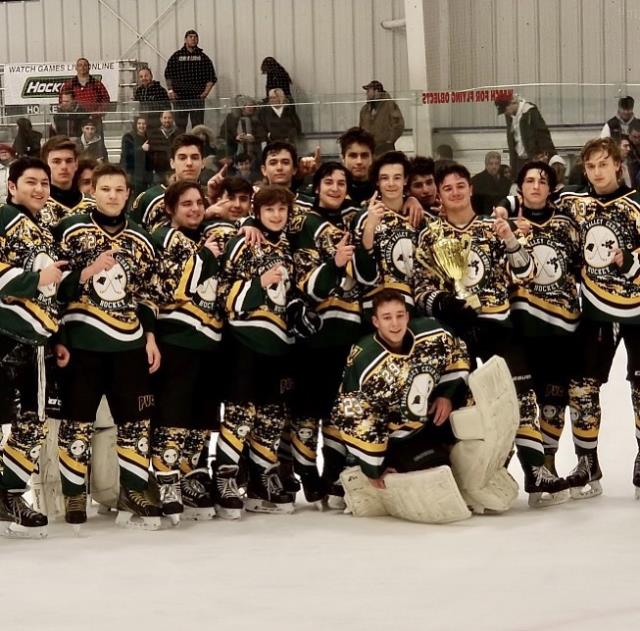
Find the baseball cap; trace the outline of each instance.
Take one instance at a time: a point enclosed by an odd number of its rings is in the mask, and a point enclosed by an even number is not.
[[[362,89],[366,90],[370,88],[372,88],[377,91],[384,91],[384,89],[383,84],[379,81],[375,80],[371,80],[368,84],[362,86]]]
[[[549,161],[549,166],[551,166],[554,164],[560,164],[566,167],[567,165],[566,161],[560,156],[556,154],[556,155],[552,156]]]

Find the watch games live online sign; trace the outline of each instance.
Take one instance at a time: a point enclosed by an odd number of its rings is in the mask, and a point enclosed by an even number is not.
[[[75,62],[46,62],[38,63],[26,62],[6,64],[4,68],[5,105],[26,105],[57,104],[59,92],[64,82],[76,76]],[[93,62],[89,73],[96,79],[101,80],[114,100],[117,98],[119,86],[119,66],[117,61]]]
[[[474,89],[472,90],[425,92],[422,93],[422,102],[426,105],[449,104],[476,103],[486,102],[491,103],[498,99],[513,98],[514,92],[512,89]]]

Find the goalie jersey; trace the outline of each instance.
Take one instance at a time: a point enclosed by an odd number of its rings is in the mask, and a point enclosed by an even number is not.
[[[449,238],[467,242],[469,246],[466,270],[461,280],[465,289],[478,296],[480,303],[479,318],[507,323],[509,318],[510,308],[509,296],[512,283],[525,281],[533,276],[534,266],[532,259],[526,256],[528,263],[522,268],[510,266],[504,243],[497,238],[493,232],[493,219],[476,215],[466,226],[460,227],[454,225],[444,218],[439,221],[433,221],[421,231],[416,256],[416,262],[414,278],[414,290],[417,306],[428,315],[432,315],[433,302],[440,291],[455,293],[455,284],[441,269],[433,250],[434,245],[440,238]]]
[[[322,346],[349,345],[359,338],[361,325],[360,286],[356,280],[353,261],[349,262],[344,268],[338,268],[334,262],[337,245],[349,231],[342,212],[330,213],[324,210],[310,209],[306,214],[299,232],[293,235],[294,257],[296,272],[296,283],[300,291],[308,297],[323,322],[320,332],[310,339],[310,344]],[[375,265],[372,260],[370,266],[361,272],[367,274],[370,281],[375,281],[376,275]]]
[[[284,355],[295,342],[289,331],[286,318],[286,310],[293,292],[293,258],[287,235],[283,231],[275,241],[267,239],[260,245],[250,246],[243,235],[229,240],[223,260],[223,287],[221,291],[224,301],[231,334],[242,343],[260,354],[271,355]],[[277,284],[263,288],[261,284],[261,275],[277,264],[284,268],[283,279]]]
[[[22,342],[30,344],[42,344],[58,330],[58,302],[56,296],[57,288],[55,284],[39,287],[40,271],[60,258],[51,233],[34,220],[29,211],[21,207],[6,204],[0,208],[0,333]]]
[[[582,262],[580,274],[581,283],[582,307],[585,318],[592,320],[640,324],[640,194],[624,185],[612,194],[599,196],[592,191],[580,192],[562,191],[558,205],[575,220],[579,227]],[[619,247],[623,252],[625,261],[622,268],[612,263],[613,251]]]
[[[566,215],[558,213],[552,205],[540,210],[524,208],[522,216],[529,222],[530,230],[526,237],[535,267],[534,276],[526,282],[514,285],[511,297],[511,317],[517,328],[526,336],[566,335],[575,331],[579,322],[580,310],[577,287],[580,264],[580,255],[578,230],[574,221]]]
[[[223,324],[223,313],[218,296],[219,262],[204,244],[212,235],[223,250],[226,242],[237,233],[233,224],[221,221],[204,224],[198,231],[182,230],[165,226],[158,228],[151,237],[158,253],[157,275],[153,288],[158,292],[157,300],[159,311],[157,327],[157,337],[166,343],[196,350],[212,350],[220,343]]]
[[[429,422],[428,411],[432,401],[437,397],[448,397],[457,406],[466,400],[469,368],[469,359],[465,344],[434,319],[421,318],[412,320],[405,340],[406,353],[391,352],[375,334],[363,338],[351,351],[334,411],[334,422],[344,443],[368,477],[379,478],[384,471],[385,456],[389,439],[409,436]]]
[[[136,224],[128,220],[118,232],[111,234],[102,229],[88,213],[65,218],[56,230],[62,255],[70,264],[72,271],[60,286],[59,298],[68,303],[62,319],[64,341],[71,348],[107,352],[128,350],[145,346],[144,331],[152,331],[155,326],[156,307],[151,297],[155,263],[155,252],[149,235]],[[103,252],[113,249],[116,263],[110,270],[105,270],[88,279],[84,284],[80,283],[81,272]]]

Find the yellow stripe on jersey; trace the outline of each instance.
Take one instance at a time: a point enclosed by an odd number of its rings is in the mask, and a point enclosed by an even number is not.
[[[19,305],[23,308],[39,322],[46,330],[54,332],[58,330],[58,322],[52,318],[51,318],[49,314],[35,303],[29,299],[14,297],[6,297],[4,300],[6,304]]]
[[[380,443],[371,443],[358,438],[344,432],[341,432],[341,438],[345,441],[365,452],[372,453],[384,453],[387,448],[386,442]]]
[[[132,322],[124,322],[115,318],[104,311],[89,304],[80,302],[72,302],[69,306],[65,314],[74,313],[87,313],[100,320],[115,329],[125,332],[125,333],[133,331],[139,328],[140,324],[139,320],[137,318]]]
[[[571,321],[577,321],[580,316],[579,312],[574,312],[568,309],[554,305],[533,294],[527,289],[523,287],[519,287],[513,294],[514,297],[523,299],[545,311]]]
[[[584,269],[581,273],[581,278],[584,284],[598,297],[602,298],[602,300],[622,306],[627,306],[631,307],[640,305],[640,296],[626,297],[610,293],[605,290],[599,285],[598,285],[586,275]]]
[[[192,275],[194,271],[195,263],[194,257],[192,256],[186,261],[181,278],[176,289],[176,297],[180,300],[190,300],[190,297],[187,293],[187,288],[190,284]]]

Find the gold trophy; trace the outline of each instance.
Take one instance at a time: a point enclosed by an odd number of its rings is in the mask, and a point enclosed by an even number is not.
[[[467,271],[469,256],[471,249],[471,237],[465,233],[459,238],[445,236],[442,221],[438,218],[431,227],[436,236],[432,249],[436,263],[446,277],[453,280],[456,296],[466,302],[468,306],[478,311],[481,306],[479,297],[463,285],[462,281]]]

